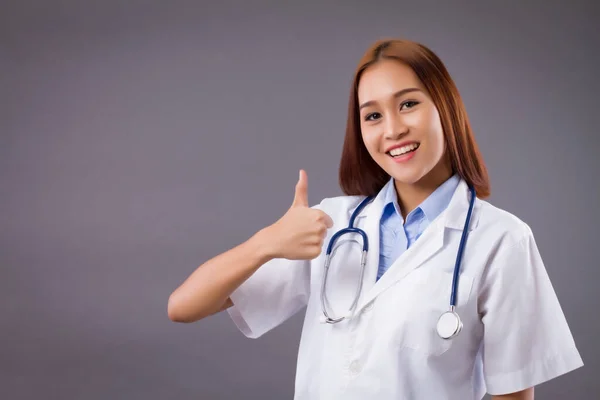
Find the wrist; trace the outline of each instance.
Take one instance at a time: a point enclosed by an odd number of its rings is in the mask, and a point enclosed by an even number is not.
[[[255,253],[259,257],[261,265],[274,258],[279,257],[275,249],[274,236],[271,232],[272,227],[267,227],[258,231],[251,239]]]

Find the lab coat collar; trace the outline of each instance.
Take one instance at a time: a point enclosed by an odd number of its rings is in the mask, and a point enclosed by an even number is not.
[[[468,185],[465,180],[461,178],[447,208],[431,223],[437,226],[441,223],[444,227],[455,229],[462,230],[468,211],[470,196]],[[379,192],[371,203],[366,206],[363,212],[358,215],[357,218],[368,218],[368,220],[375,220],[378,225],[386,202],[386,192],[389,185],[394,184],[391,179]],[[477,225],[479,217],[479,208],[480,206],[476,200],[468,231],[474,230]],[[349,217],[355,209],[349,209]]]
[[[381,190],[375,198],[357,218],[366,217],[364,228],[370,241],[365,278],[365,283],[356,312],[358,312],[381,293],[415,269],[421,266],[441,251],[446,241],[446,229],[462,230],[468,210],[470,195],[467,183],[461,179],[448,206],[426,229],[420,238],[397,259],[377,282],[376,277],[379,261],[379,227],[381,214],[385,201],[384,190]],[[476,200],[469,227],[469,231],[474,230],[478,225],[480,204]]]
[[[464,179],[461,179],[449,204],[446,210],[440,215],[444,226],[452,229],[463,230],[469,207],[470,197],[470,193],[468,185]],[[476,199],[469,227],[469,231],[474,230],[478,224],[481,204]]]

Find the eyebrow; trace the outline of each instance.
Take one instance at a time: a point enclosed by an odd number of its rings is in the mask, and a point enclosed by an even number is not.
[[[393,97],[396,98],[400,97],[407,93],[418,91],[422,91],[420,89],[416,88],[412,87],[414,88],[409,88],[403,89],[395,93],[394,93]],[[368,101],[360,105],[359,110],[372,105],[376,103],[376,101],[372,100],[373,101]]]

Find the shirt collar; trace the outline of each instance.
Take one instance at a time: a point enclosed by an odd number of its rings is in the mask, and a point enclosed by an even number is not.
[[[414,210],[409,215],[416,213],[420,209],[428,220],[431,222],[441,214],[448,205],[460,181],[459,175],[455,174],[443,183]],[[396,191],[393,178],[390,179],[384,188],[384,202],[383,213],[391,204],[394,208],[398,216],[402,219],[400,208],[398,204]]]

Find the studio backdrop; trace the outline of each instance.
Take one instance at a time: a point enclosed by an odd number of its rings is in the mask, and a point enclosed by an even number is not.
[[[600,142],[597,105],[600,65],[599,6],[593,1],[466,2],[364,1],[359,2],[161,1],[3,1],[0,7],[0,368],[1,399],[292,399],[296,358],[304,310],[256,341],[243,337],[225,312],[193,324],[176,324],[167,317],[168,295],[201,263],[249,238],[257,230],[276,221],[290,207],[300,167],[307,171],[309,203],[341,194],[337,179],[352,75],[361,55],[377,38],[396,37],[423,42],[439,55],[457,83],[491,177],[492,203],[515,214],[530,226],[586,366],[537,388],[537,399],[592,399],[600,393],[600,347],[598,234],[600,194]]]

